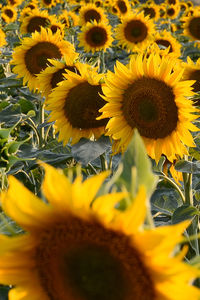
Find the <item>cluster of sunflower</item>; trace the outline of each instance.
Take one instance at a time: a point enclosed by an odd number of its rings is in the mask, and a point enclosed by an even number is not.
[[[112,154],[125,153],[137,129],[140,134],[149,157],[157,164],[163,156],[172,164],[177,160],[189,155],[189,147],[195,147],[194,132],[198,132],[199,104],[197,95],[200,90],[200,59],[198,53],[200,45],[200,7],[194,7],[191,1],[166,0],[160,5],[151,0],[143,4],[136,0],[97,0],[93,1],[75,0],[34,0],[30,1],[14,0],[6,0],[1,7],[0,45],[3,57],[6,46],[6,31],[9,25],[16,24],[17,28],[13,27],[19,37],[18,45],[13,50],[10,68],[30,91],[41,97],[48,116],[48,122],[53,122],[60,143],[74,145],[84,138],[96,141],[103,135],[109,136],[112,144]],[[41,162],[45,175],[41,189],[42,199],[32,193],[13,176],[9,176],[9,188],[1,193],[0,198],[3,212],[23,229],[20,234],[0,235],[0,284],[10,286],[9,296],[10,300],[141,300],[177,300],[200,299],[200,291],[198,287],[199,269],[183,261],[188,251],[186,243],[190,221],[185,221],[175,225],[153,227],[149,209],[149,198],[143,184],[139,186],[136,195],[132,195],[124,186],[119,192],[115,186],[110,193],[102,191],[110,172],[105,171],[84,180],[81,175],[77,175],[74,181],[65,176],[61,171]],[[192,46],[196,56],[186,58],[183,44]],[[178,182],[184,179],[171,168],[171,173]],[[126,210],[120,209],[119,203],[126,199]]]

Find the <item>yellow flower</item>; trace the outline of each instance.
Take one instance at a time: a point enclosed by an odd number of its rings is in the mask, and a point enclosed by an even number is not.
[[[15,7],[20,5],[21,4],[23,0],[7,0],[8,5],[11,6]]]
[[[76,73],[79,73],[78,68],[79,63],[75,63],[75,59],[77,58],[78,54],[75,53],[66,57],[65,57],[64,61],[60,61],[53,59],[48,59],[50,66],[49,66],[42,71],[37,75],[38,81],[38,88],[42,95],[46,97],[46,99],[51,92],[61,81],[65,80],[63,73],[66,73],[66,69]]]
[[[104,106],[105,102],[98,93],[102,93],[101,85],[99,82],[103,75],[98,73],[86,64],[79,64],[76,65],[80,74],[72,72],[66,69],[67,74],[63,74],[67,80],[63,81],[58,87],[56,87],[48,97],[47,105],[47,109],[51,111],[49,121],[55,121],[56,132],[59,132],[59,141],[61,141],[65,144],[71,140],[71,144],[77,143],[81,137],[98,139],[105,131],[105,127],[107,123],[107,119],[105,120],[97,121],[96,118],[101,114],[97,111]]]
[[[123,49],[125,47],[129,50],[145,49],[148,45],[151,39],[152,39],[152,35],[155,31],[153,22],[148,18],[150,17],[144,17],[144,13],[140,13],[138,14],[130,14],[122,19],[122,23],[117,26],[116,29],[116,36],[115,36],[118,41],[118,45],[122,45]]]
[[[73,45],[68,42],[63,40],[60,35],[61,34],[57,31],[54,35],[50,29],[46,29],[42,27],[40,32],[36,32],[32,34],[32,37],[27,37],[22,40],[22,45],[15,48],[13,55],[13,59],[11,63],[15,65],[13,69],[14,73],[18,74],[18,78],[23,77],[23,85],[27,84],[30,90],[36,90],[37,86],[37,79],[36,74],[39,74],[42,70],[46,68],[48,63],[48,59],[55,58],[60,59],[63,55],[71,54],[75,52]]]
[[[103,9],[100,7],[96,7],[95,4],[91,4],[93,3],[82,6],[79,12],[79,25],[84,25],[88,22],[92,22],[95,21],[98,23],[100,22],[106,24],[104,23],[108,23],[108,21]]]
[[[171,59],[167,56],[162,56],[151,53],[148,58],[143,56],[143,54],[132,56],[128,67],[117,62],[115,69],[115,73],[108,72],[106,80],[106,84],[103,88],[104,98],[108,103],[99,111],[103,113],[98,119],[107,118],[112,118],[108,121],[107,128],[107,135],[112,136],[115,141],[114,148],[117,152],[126,149],[133,135],[135,128],[137,128],[144,141],[149,155],[158,162],[162,153],[170,160],[176,159],[176,154],[181,157],[188,152],[186,146],[195,146],[192,136],[189,130],[193,131],[200,130],[191,123],[199,116],[192,114],[197,110],[192,105],[192,101],[186,98],[193,95],[192,88],[193,81],[180,81],[184,69],[180,66],[179,60],[176,64],[175,59]]]
[[[40,0],[42,6],[47,8],[51,8],[55,6],[56,6],[56,1],[54,0]]]
[[[151,19],[156,20],[158,19],[160,15],[159,14],[159,6],[154,3],[150,4],[152,5],[148,5],[144,4],[140,9],[140,12],[141,10],[144,14],[144,16],[148,16]]]
[[[4,211],[22,227],[27,232],[14,237],[0,235],[1,248],[0,253],[0,283],[14,286],[9,293],[9,299],[60,300],[89,300],[93,299],[114,300],[186,300],[190,299],[199,300],[200,290],[190,284],[200,273],[195,268],[182,262],[183,252],[178,255],[174,255],[174,248],[182,240],[182,233],[190,222],[185,222],[175,225],[161,227],[149,230],[145,230],[143,225],[145,220],[146,210],[146,200],[144,188],[142,186],[132,204],[123,213],[113,208],[127,193],[113,193],[95,197],[100,187],[107,176],[107,172],[101,173],[82,182],[82,178],[78,176],[72,184],[62,173],[50,166],[44,164],[45,174],[42,190],[48,202],[44,202],[33,194],[11,175],[9,179],[9,190],[3,193],[1,199]]]
[[[79,22],[79,18],[75,13],[71,11],[63,10],[60,16],[59,17],[60,22],[66,26],[64,27],[70,28],[68,27],[78,26]]]
[[[189,58],[191,57],[187,57],[187,63],[185,63],[183,62],[184,71],[182,79],[185,80],[195,80],[194,84],[192,85],[194,93],[195,92],[200,92],[200,57],[195,64],[193,61]],[[199,106],[200,102],[198,99],[197,102],[194,103]]]
[[[166,17],[172,19],[174,19],[178,17],[180,10],[180,6],[178,5],[172,5],[166,8]]]
[[[3,21],[7,23],[11,23],[15,21],[16,21],[17,17],[17,12],[13,6],[9,5],[5,6],[3,6],[1,10],[1,17]]]
[[[184,31],[183,30],[183,35],[187,36],[192,40],[196,41],[200,41],[200,33],[199,29],[200,25],[200,16],[199,12],[195,11],[193,14],[193,15],[186,17],[182,18],[183,23],[183,27]]]
[[[153,37],[153,42],[157,44],[161,50],[161,52],[168,48],[169,46],[169,54],[174,57],[178,57],[177,58],[181,56],[181,44],[177,41],[175,37],[173,37],[171,33],[166,30],[164,30],[159,33],[158,31]]]
[[[50,16],[47,11],[40,11],[36,9],[33,10],[29,11],[29,15],[22,19],[22,23],[20,27],[20,30],[22,34],[29,33],[33,33],[36,31],[40,32],[42,27],[46,28],[50,26],[50,24],[58,22],[54,16]]]
[[[82,32],[78,34],[79,46],[85,47],[84,48],[86,52],[94,52],[103,50],[104,51],[111,46],[113,39],[111,35],[112,34],[111,30],[111,26],[103,23],[97,23],[95,20],[93,23],[89,23],[89,22],[84,26],[81,29]]]
[[[131,12],[131,7],[128,0],[115,0],[112,5],[117,8],[118,12],[118,14],[120,17],[124,17]]]

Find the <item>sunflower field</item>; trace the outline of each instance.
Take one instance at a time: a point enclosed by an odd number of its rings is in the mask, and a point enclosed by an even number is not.
[[[0,300],[200,300],[200,1],[159,0],[0,0]]]

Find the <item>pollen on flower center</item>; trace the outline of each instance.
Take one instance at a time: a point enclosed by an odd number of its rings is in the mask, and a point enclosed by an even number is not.
[[[147,268],[144,265],[139,252],[132,245],[128,237],[123,234],[104,227],[94,220],[91,222],[72,216],[60,224],[56,224],[42,235],[40,244],[36,251],[36,261],[38,266],[41,283],[43,288],[51,300],[124,300],[155,300],[155,295],[154,286]]]

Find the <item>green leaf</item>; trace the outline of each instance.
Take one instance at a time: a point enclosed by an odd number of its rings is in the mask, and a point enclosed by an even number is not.
[[[176,170],[184,173],[199,174],[200,172],[200,162],[196,161],[192,162],[183,160],[181,160],[176,163],[175,168]]]
[[[72,146],[72,155],[76,161],[77,161],[83,164],[84,165],[88,165],[89,162],[93,161],[97,158],[102,154],[106,152],[106,150],[110,149],[111,147],[111,145],[108,137],[102,136],[101,138],[94,142],[89,140],[85,138],[82,138],[76,145]]]
[[[146,148],[145,147],[142,139],[136,129],[134,134],[129,146],[122,159],[123,170],[118,180],[118,181],[123,183],[130,192],[132,196],[135,196],[140,185],[145,185],[147,193],[150,196],[152,192],[155,187],[157,181],[157,177],[153,174],[151,162],[146,152]]]
[[[172,216],[172,223],[175,224],[176,224],[189,219],[189,220],[194,218],[196,215],[200,215],[200,213],[198,209],[192,206],[188,205],[184,205],[182,206],[177,208],[174,212]]]

